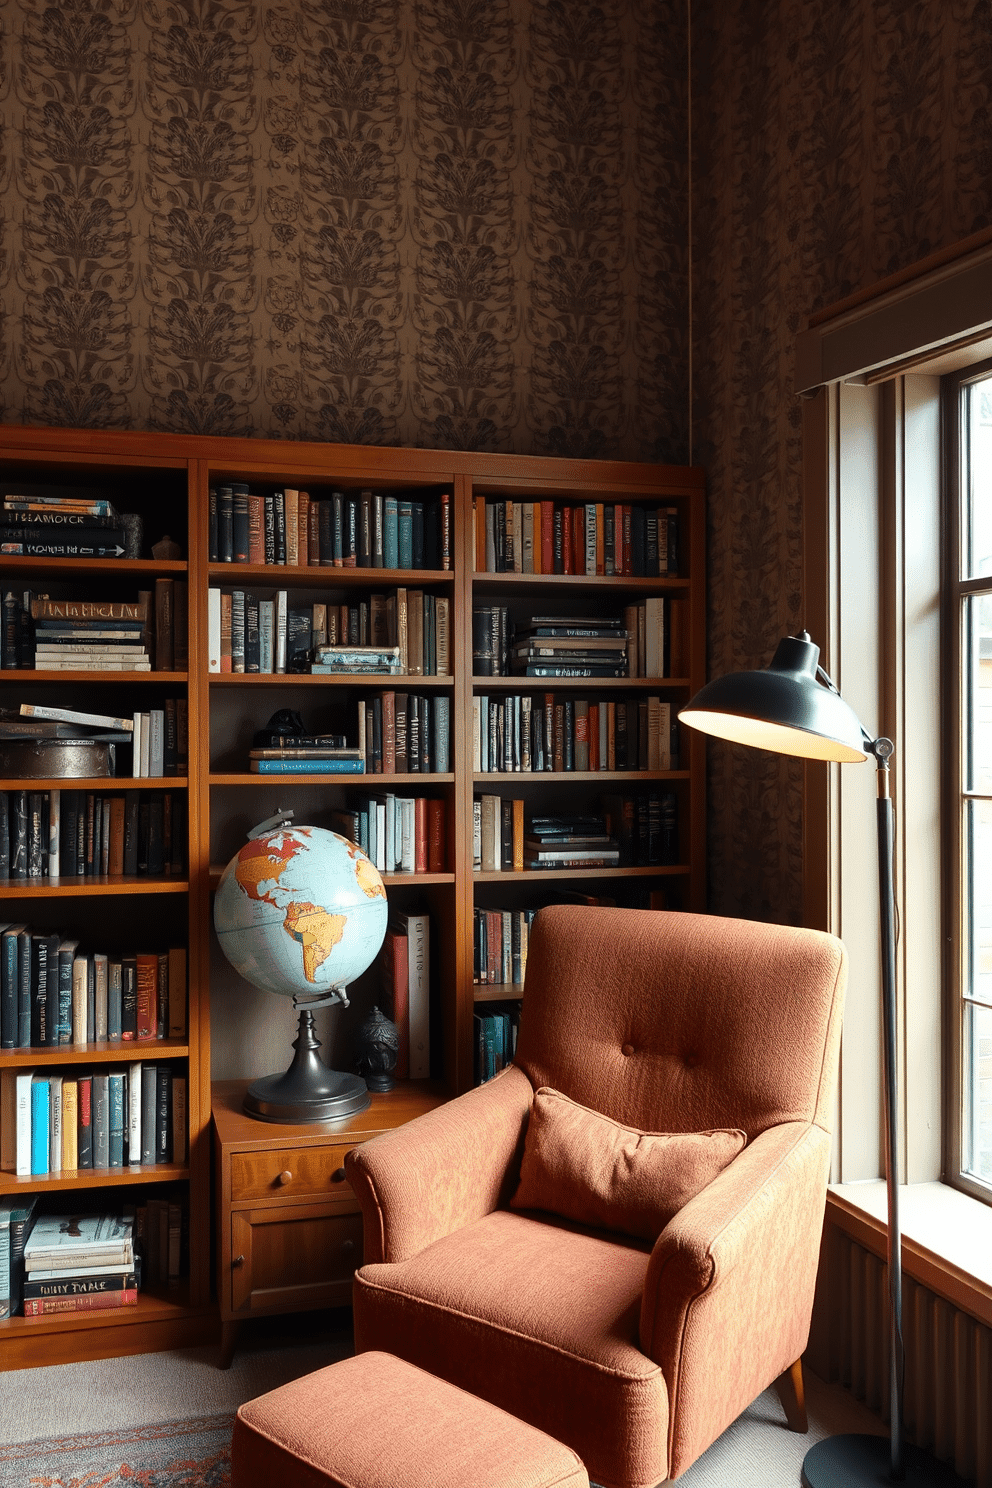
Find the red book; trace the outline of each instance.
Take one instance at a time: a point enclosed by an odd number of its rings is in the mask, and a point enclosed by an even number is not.
[[[393,1076],[398,1079],[409,1079],[409,1055],[410,1033],[409,1022],[408,945],[406,936],[394,931],[387,931],[383,944],[381,962],[383,998],[392,1021],[397,1025],[399,1036],[399,1051]]]
[[[24,1299],[23,1310],[25,1316],[34,1316],[117,1308],[137,1305],[137,1288],[128,1288],[123,1290],[75,1295],[66,1295],[44,1298]]]
[[[617,510],[622,511],[622,574],[629,577],[633,572],[632,545],[632,508],[630,504],[625,504]]]
[[[573,571],[573,518],[574,508],[566,503],[562,509],[562,572],[570,575]]]
[[[320,566],[320,502],[316,499],[310,499],[308,506],[307,559],[308,566]]]
[[[550,501],[539,502],[541,518],[541,568],[543,573],[550,574],[554,572],[554,503]]]
[[[137,970],[137,1025],[136,1036],[137,1040],[157,1038],[158,959],[157,953],[140,953],[136,956]]]
[[[589,771],[599,770],[599,704],[590,703],[588,709],[588,722],[587,726],[589,754]]]
[[[445,801],[430,799],[428,803],[428,871],[432,873],[445,872]]]
[[[305,566],[309,565],[309,511],[311,503],[309,494],[301,489],[298,493],[298,566]]]
[[[586,568],[585,543],[585,510],[583,506],[575,506],[572,513],[572,572],[579,574],[585,574]]]
[[[428,870],[428,798],[418,797],[415,800],[415,872],[425,874]]]
[[[264,495],[248,494],[248,532],[249,536],[248,559],[249,564],[265,564],[264,539]]]

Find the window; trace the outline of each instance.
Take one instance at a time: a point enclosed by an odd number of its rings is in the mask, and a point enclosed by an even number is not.
[[[992,1194],[992,368],[988,364],[945,380],[945,426],[948,446],[945,544],[946,756],[949,763],[945,808],[948,819],[944,869],[947,880],[950,1017],[952,1057],[952,1120],[957,1129],[949,1133],[949,1175],[987,1195]]]

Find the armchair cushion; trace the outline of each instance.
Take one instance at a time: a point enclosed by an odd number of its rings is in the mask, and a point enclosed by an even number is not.
[[[519,1186],[510,1201],[512,1209],[539,1209],[584,1224],[654,1241],[671,1218],[733,1160],[747,1142],[742,1130],[715,1130],[691,1133],[653,1133],[626,1126],[577,1103],[553,1088],[543,1087],[536,1092],[527,1129]]]

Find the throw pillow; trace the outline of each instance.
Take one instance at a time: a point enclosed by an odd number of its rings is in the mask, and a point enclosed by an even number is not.
[[[536,1091],[528,1125],[519,1185],[509,1204],[516,1209],[541,1209],[592,1226],[607,1229],[654,1241],[671,1218],[733,1160],[746,1144],[745,1132],[731,1129],[686,1133],[651,1133],[626,1126],[577,1103],[554,1089],[545,1086]]]

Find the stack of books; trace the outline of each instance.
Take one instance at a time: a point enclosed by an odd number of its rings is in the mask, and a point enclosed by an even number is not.
[[[288,743],[249,750],[249,769],[251,773],[272,774],[364,774],[366,769],[365,754],[361,749],[347,747],[343,736],[331,735],[328,740],[340,739],[340,743],[322,743],[316,738],[286,736]]]
[[[310,673],[327,675],[362,674],[376,674],[399,675],[401,671],[401,655],[399,646],[321,645],[314,648],[314,659],[310,666]]]
[[[140,1266],[135,1252],[133,1216],[60,1214],[39,1216],[30,1233],[24,1249],[23,1310],[25,1316],[108,1309],[136,1305],[140,1280]]]
[[[510,655],[512,674],[534,677],[562,678],[575,677],[623,677],[628,675],[628,632],[621,617],[592,619],[588,617],[533,616],[526,624],[517,627]]]
[[[533,817],[524,839],[524,866],[528,869],[558,869],[611,867],[620,865],[620,854],[618,840],[610,835],[605,819],[601,816],[558,815]]]
[[[103,601],[57,600],[37,595],[31,602],[31,615],[34,627],[34,667],[41,670],[151,671],[151,659],[147,644],[148,596],[143,594],[136,603]]]
[[[126,551],[125,531],[119,514],[108,499],[77,494],[73,496],[40,492],[27,489],[4,496],[2,522],[0,526],[0,553],[35,557],[122,558]]]

